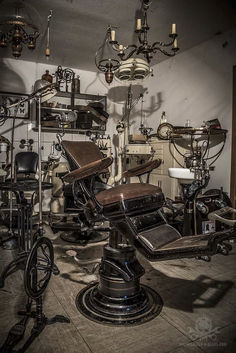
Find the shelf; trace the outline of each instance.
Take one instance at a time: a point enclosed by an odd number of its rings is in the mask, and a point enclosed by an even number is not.
[[[78,102],[75,103],[75,100],[99,101],[103,102],[105,112],[107,108],[107,97],[103,95],[98,95],[79,93],[64,92],[58,91],[54,97],[58,99],[55,100],[59,103],[62,103],[60,98],[66,98],[70,99],[69,105],[75,107],[79,107]],[[100,124],[96,125],[89,129],[85,129],[73,128],[74,127],[64,129],[65,133],[75,133],[79,134],[98,133],[102,134],[102,135],[106,133],[106,123],[107,121],[104,116],[104,122],[98,113],[97,114],[93,113],[95,122],[97,122],[95,118],[99,119],[101,120]],[[78,111],[80,109],[73,109],[54,107],[45,106],[41,106],[41,110],[44,114],[49,113],[56,113],[69,112],[72,110]],[[63,131],[58,127],[43,126],[43,114],[41,120],[42,119],[41,131],[46,132],[57,133]],[[36,111],[36,125],[38,120],[38,108]],[[33,129],[33,131],[38,131],[37,125]],[[87,105],[85,110],[87,113],[88,107],[87,109]],[[77,126],[73,124],[72,126]],[[91,110],[93,109],[91,106]],[[80,102],[83,104],[85,103]],[[80,106],[83,107],[83,105]]]
[[[64,92],[58,91],[56,95],[56,96],[61,97],[63,97],[70,98],[72,94],[73,95],[75,99],[93,100],[98,100],[105,99],[106,101],[106,96],[102,95],[97,95],[82,93],[78,93]]]
[[[52,112],[71,112],[72,110],[73,109],[61,108],[57,107],[59,108],[54,107],[56,108],[51,107],[47,107],[41,106],[41,110],[46,110]]]
[[[106,132],[105,130],[95,129],[96,128],[88,129],[83,129],[71,128],[68,128],[64,129],[65,134],[68,133],[84,133],[86,134],[88,132],[94,133],[99,132],[101,134],[105,134]],[[54,133],[61,132],[62,130],[56,127],[42,127],[41,130],[43,132],[50,132]],[[38,127],[34,127],[32,130],[35,132],[38,132]]]

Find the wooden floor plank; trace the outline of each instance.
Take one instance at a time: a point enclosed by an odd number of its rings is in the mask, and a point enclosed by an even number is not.
[[[141,256],[139,258],[146,271],[141,282],[148,285],[160,293],[164,301],[164,307],[161,315],[149,322],[139,326],[129,327],[111,327],[96,323],[85,318],[76,308],[75,299],[79,291],[88,283],[92,283],[98,279],[97,271],[92,271],[101,256],[103,244],[96,244],[86,247],[80,247],[66,243],[57,238],[54,245],[56,262],[60,270],[60,274],[52,277],[44,299],[44,310],[46,315],[50,317],[56,314],[60,314],[70,317],[71,324],[58,324],[47,327],[34,343],[28,352],[37,353],[146,353],[168,352],[183,353],[221,352],[217,346],[210,348],[201,344],[204,332],[197,338],[192,333],[196,328],[199,318],[208,318],[213,328],[219,328],[218,341],[227,343],[227,352],[236,351],[234,337],[235,324],[236,272],[235,258],[236,254],[236,248],[234,244],[234,252],[228,257],[214,256],[209,264],[195,259],[175,260],[156,263],[150,263]],[[23,307],[25,298],[23,282],[23,272],[17,272],[7,279],[5,289],[0,291],[0,344],[4,341],[10,327],[18,321],[17,310]],[[11,253],[0,249],[0,267],[6,264],[13,258]],[[74,256],[68,256],[68,250],[71,255],[78,251],[79,263]]]

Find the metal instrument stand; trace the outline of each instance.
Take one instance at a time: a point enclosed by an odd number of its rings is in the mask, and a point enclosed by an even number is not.
[[[4,269],[0,277],[0,288],[3,288],[5,280],[8,276],[19,269],[24,268],[29,252],[34,242],[32,230],[32,216],[33,202],[32,197],[29,203],[24,195],[24,191],[33,191],[38,190],[38,181],[25,181],[13,183],[9,182],[0,183],[0,189],[13,192],[16,196],[17,203],[18,207],[18,240],[19,252],[17,258],[8,264]],[[52,187],[52,184],[48,183],[43,183],[43,189],[47,189]]]
[[[5,341],[0,350],[1,353],[24,353],[34,341],[37,338],[47,325],[50,325],[58,322],[63,323],[70,323],[69,319],[61,315],[57,315],[50,319],[46,317],[43,311],[43,302],[42,297],[50,280],[52,274],[60,274],[54,264],[54,255],[52,243],[48,238],[43,237],[39,237],[37,241],[34,244],[29,254],[28,255],[24,273],[24,280],[25,290],[28,297],[26,306],[24,311],[18,312],[18,315],[24,316],[21,320],[11,328]],[[12,349],[23,339],[27,324],[30,318],[34,318],[34,325],[28,338],[21,348],[17,350]],[[32,311],[32,304],[34,300],[36,304],[36,309]]]

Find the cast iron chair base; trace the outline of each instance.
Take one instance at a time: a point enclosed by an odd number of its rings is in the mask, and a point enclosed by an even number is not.
[[[76,302],[76,306],[81,313],[88,318],[99,323],[114,325],[137,325],[151,320],[156,316],[160,314],[163,304],[161,297],[152,289],[146,286],[140,284],[140,277],[144,274],[144,270],[136,258],[136,251],[132,246],[123,244],[117,244],[115,248],[108,245],[104,246],[103,256],[100,267],[99,274],[100,278],[99,283],[91,285],[85,288],[77,295]]]
[[[125,296],[122,298],[114,298],[108,297],[102,294],[99,289],[99,282],[90,286],[86,287],[77,295],[76,302],[77,309],[86,317],[89,319],[102,324],[125,326],[142,324],[151,320],[160,314],[163,306],[163,301],[159,294],[149,287],[142,285],[140,286],[140,290],[136,295],[126,298]]]

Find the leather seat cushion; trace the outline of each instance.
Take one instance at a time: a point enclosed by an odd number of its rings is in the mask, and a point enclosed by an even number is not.
[[[107,205],[124,200],[126,200],[138,198],[145,196],[156,194],[162,194],[162,190],[158,187],[150,184],[132,183],[131,184],[119,185],[113,188],[106,190],[102,191],[96,195],[96,198],[100,204],[104,206]]]

